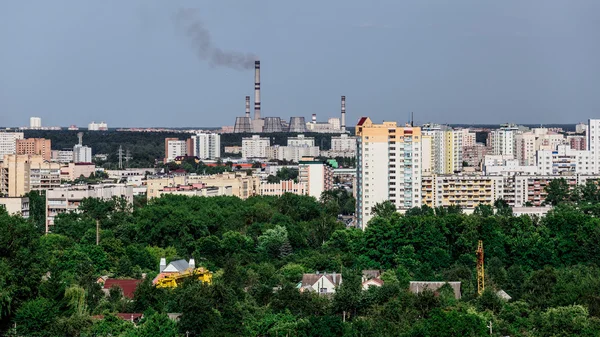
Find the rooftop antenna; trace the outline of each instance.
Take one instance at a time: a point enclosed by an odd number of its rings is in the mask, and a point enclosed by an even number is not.
[[[411,127],[414,127],[414,112],[411,112],[411,120],[410,124],[411,122]]]

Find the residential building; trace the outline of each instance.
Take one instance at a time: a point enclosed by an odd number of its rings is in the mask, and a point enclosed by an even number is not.
[[[0,132],[0,159],[3,159],[5,155],[16,154],[17,149],[16,144],[17,140],[25,138],[23,132]]]
[[[476,142],[476,133],[471,130],[467,128],[468,129],[461,129],[462,135],[462,143],[463,147],[466,147],[475,146]]]
[[[297,183],[292,180],[285,180],[277,183],[267,183],[266,181],[262,181],[260,185],[259,194],[265,196],[280,196],[286,193],[289,193],[299,195],[307,195],[307,187],[305,183]]]
[[[514,125],[510,124],[503,124],[500,129],[497,129],[490,132],[492,152],[492,154],[497,155],[508,155],[513,156],[515,155],[514,146],[514,138],[518,131],[518,127]]]
[[[453,130],[447,127],[434,124],[425,124],[422,130],[423,136],[428,136],[430,140],[423,144],[423,152],[431,152],[431,172],[438,174],[450,174],[462,170],[463,162],[463,136],[465,132],[462,130]]]
[[[502,196],[502,192],[499,188],[503,178],[498,176],[466,175],[444,175],[422,176],[422,190],[423,204],[433,208],[438,207],[459,206],[464,209],[471,209],[481,204],[493,205],[494,201]]]
[[[189,155],[188,150],[188,145],[190,145],[191,141],[181,140],[174,138],[165,138],[165,155],[164,162],[167,163],[175,160],[176,157],[184,157]]]
[[[159,191],[163,190],[164,187],[170,186],[187,185],[187,175],[152,175],[147,177],[146,181],[147,191],[147,199],[149,200],[159,196]]]
[[[73,163],[91,163],[92,161],[92,150],[90,147],[79,144],[76,144],[73,148]]]
[[[303,274],[302,280],[297,286],[300,292],[315,292],[321,295],[330,295],[335,293],[337,287],[341,286],[342,280],[342,274],[334,272],[329,274],[325,272],[321,274],[318,272],[315,274]]]
[[[51,161],[51,140],[42,138],[30,138],[26,139],[16,139],[16,154],[21,155],[27,154],[32,155],[40,155],[47,161]]]
[[[584,123],[580,123],[576,124],[576,133],[581,134],[585,133],[587,130],[587,125]]]
[[[212,186],[208,186],[202,183],[193,183],[195,184],[172,186],[167,186],[162,189],[158,191],[158,197],[165,195],[181,195],[190,197],[195,196],[211,197],[220,196],[232,196],[232,186],[222,186],[218,187]]]
[[[167,187],[183,186],[193,184],[202,184],[213,187],[231,187],[231,195],[244,199],[258,194],[260,185],[260,178],[256,176],[248,176],[245,172],[239,173],[227,172],[227,173],[212,175],[197,175],[193,174],[189,175],[150,176],[148,176],[146,181],[147,189],[147,198],[150,199],[160,196],[160,191],[162,191]]]
[[[89,124],[88,125],[88,131],[107,131],[108,129],[107,123],[103,122],[98,123],[92,122]]]
[[[270,146],[270,139],[267,137],[260,137],[260,135],[252,135],[252,137],[246,137],[242,138],[242,158],[246,159],[249,158],[267,158],[266,152],[266,148]]]
[[[600,119],[589,119],[588,122],[587,142],[587,150],[591,152],[593,169],[592,170],[594,174],[600,173]]]
[[[332,136],[331,141],[331,150],[338,152],[349,152],[356,153],[357,138],[346,134],[342,134],[338,136]]]
[[[61,180],[74,181],[74,180],[83,176],[85,178],[89,178],[92,174],[96,172],[96,168],[95,164],[87,162],[89,163],[69,163],[65,166],[61,166]]]
[[[560,175],[577,173],[578,174],[594,174],[593,158],[590,151],[573,150],[569,145],[559,145],[555,151],[545,150],[537,151],[537,174],[544,175]]]
[[[242,147],[240,146],[226,146],[224,147],[224,151],[225,153],[234,154],[241,154],[242,152]]]
[[[472,146],[463,146],[463,161],[470,167],[479,168],[480,170],[483,160],[490,150],[491,149],[484,144],[477,143]]]
[[[334,161],[323,162],[312,159],[310,160],[303,160],[299,162],[299,171],[298,182],[306,185],[306,194],[320,200],[323,192],[333,189],[333,172],[334,168],[337,168],[337,163]]]
[[[505,175],[505,176],[517,174],[530,174],[535,175],[538,171],[537,166],[523,166],[519,164],[519,160],[515,159],[510,155],[486,155],[483,162],[482,166],[482,170],[485,175]]]
[[[525,166],[531,166],[535,165],[535,161],[536,151],[538,150],[537,141],[537,136],[533,133],[525,133],[519,134],[514,136],[515,142],[514,150],[515,152],[515,158],[519,161],[520,165]]]
[[[0,197],[0,209],[4,209],[10,215],[20,215],[24,218],[28,218],[29,216],[30,207],[29,202],[29,198],[25,197]]]
[[[42,126],[41,118],[39,117],[30,117],[30,129],[40,129]]]
[[[576,136],[570,135],[572,136],[567,136],[566,140],[572,150],[587,150],[586,137],[584,136]]]
[[[315,146],[299,145],[301,146],[283,146],[275,145],[273,146],[269,146],[265,148],[266,158],[271,159],[276,159],[282,161],[287,161],[298,162],[304,157],[316,157],[320,155],[319,147]]]
[[[114,198],[124,198],[130,206],[133,202],[133,187],[122,184],[110,184],[106,185],[100,184],[98,185],[76,185],[68,187],[59,187],[46,190],[46,203],[47,207],[46,214],[46,233],[51,232],[55,217],[61,213],[72,211],[77,211],[83,199],[88,198],[96,198],[106,200]]]
[[[104,281],[103,285],[102,290],[107,297],[110,293],[110,289],[113,287],[117,287],[120,288],[124,297],[128,299],[133,299],[135,291],[137,287],[143,280],[135,279],[115,279],[109,278]]]
[[[421,178],[422,160],[421,127],[403,126],[398,126],[396,122],[384,122],[380,124],[375,124],[367,117],[362,117],[356,126],[357,146],[357,226],[364,229],[373,215],[372,208],[378,203],[389,200],[399,211],[421,206]]]
[[[60,165],[56,163],[52,163],[45,161],[40,155],[13,155],[4,155],[4,160],[0,165],[0,193],[9,197],[21,197],[33,190],[45,190],[51,188],[60,186]]]
[[[289,137],[287,140],[287,146],[290,147],[314,147],[315,145],[315,141],[314,137],[305,137],[305,135],[301,134],[300,134],[296,136],[298,137]]]
[[[453,289],[454,295],[457,300],[461,298],[461,282],[440,282],[418,281],[410,281],[409,286],[409,291],[415,294],[421,293],[425,291],[431,291],[434,293],[439,295],[438,290],[442,287],[447,284]]]
[[[200,133],[191,137],[192,141],[192,151],[191,155],[195,156],[202,160],[207,159],[215,159],[221,157],[221,148],[220,135],[215,133]]]
[[[74,153],[73,150],[67,149],[69,150],[52,150],[51,153],[51,157],[50,161],[52,162],[63,163],[69,163],[73,162],[74,157]]]
[[[379,270],[363,270],[362,273],[362,288],[363,290],[367,290],[371,287],[381,287],[384,283],[382,279],[381,281],[381,271]]]

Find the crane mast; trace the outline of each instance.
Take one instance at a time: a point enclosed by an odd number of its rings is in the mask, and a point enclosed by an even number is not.
[[[484,253],[483,244],[482,240],[479,240],[478,244],[478,248],[476,252],[477,258],[477,290],[479,295],[480,295],[484,292],[485,286],[484,260]]]

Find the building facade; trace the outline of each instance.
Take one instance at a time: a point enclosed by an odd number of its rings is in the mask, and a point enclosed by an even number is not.
[[[260,137],[260,135],[252,135],[252,137],[246,137],[242,138],[242,158],[246,159],[249,158],[266,158],[267,156],[266,152],[266,148],[270,146],[270,139],[267,137]]]
[[[3,162],[0,165],[0,191],[4,196],[13,197],[21,197],[33,190],[44,190],[60,186],[61,181],[60,174],[60,165],[56,163],[52,163],[45,161],[40,155],[6,155]]]
[[[190,142],[184,140],[180,140],[176,138],[165,138],[165,155],[164,162],[166,163],[174,161],[178,157],[184,157],[188,155],[188,146]]]
[[[91,163],[92,161],[92,150],[90,147],[78,144],[76,144],[73,148],[73,157],[72,159],[73,163]]]
[[[16,154],[21,155],[27,154],[30,155],[40,155],[47,161],[51,161],[51,140],[42,138],[29,138],[25,139],[16,139]]]
[[[0,159],[3,159],[5,155],[16,154],[17,147],[16,144],[17,140],[25,138],[23,132],[0,132]]]
[[[298,181],[306,186],[306,194],[320,200],[323,192],[333,189],[333,171],[334,167],[330,163],[314,160],[299,161],[299,172]]]
[[[357,223],[360,228],[365,228],[369,220],[373,217],[372,208],[378,203],[388,200],[394,204],[399,211],[421,206],[421,152],[421,128],[408,126],[398,126],[396,122],[385,122],[381,124],[374,124],[368,117],[362,117],[356,127],[357,143]]]
[[[221,148],[220,135],[215,133],[200,133],[191,137],[192,141],[192,145],[193,151],[192,155],[197,157],[202,160],[205,159],[215,159],[221,157]]]

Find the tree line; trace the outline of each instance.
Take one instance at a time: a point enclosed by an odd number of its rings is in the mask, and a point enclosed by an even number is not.
[[[255,197],[244,200],[233,197],[189,197],[169,195],[131,206],[119,199],[105,201],[85,199],[78,212],[58,215],[52,234],[44,235],[37,222],[0,213],[0,327],[4,333],[26,336],[186,336],[319,336],[490,336],[490,322],[493,336],[597,336],[600,329],[600,247],[600,226],[594,203],[562,201],[545,217],[513,216],[509,207],[498,201],[496,209],[481,204],[473,215],[463,214],[459,208],[414,208],[402,216],[388,203],[379,204],[365,231],[347,227],[337,219],[348,200],[340,194],[328,193],[320,201],[307,196]],[[190,281],[174,289],[157,289],[151,285],[162,256],[171,260],[194,257],[197,264],[214,272],[211,285]],[[343,282],[332,297],[297,290],[303,273],[342,272]],[[131,302],[113,287],[106,297],[96,281],[101,276],[142,279]],[[462,298],[458,301],[447,285],[435,293],[428,291],[415,294],[407,289],[410,281],[461,281]],[[479,297],[477,293],[475,250],[480,239],[485,248],[486,291]],[[383,286],[361,290],[363,269],[382,269]],[[138,312],[146,316],[137,326],[115,317],[115,313]],[[507,302],[496,295],[502,289],[513,298]],[[182,313],[178,322],[169,320],[167,313]],[[100,228],[100,243],[96,246],[96,220]]]

